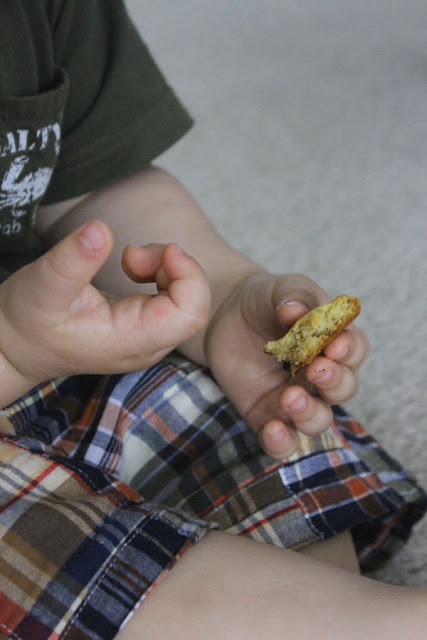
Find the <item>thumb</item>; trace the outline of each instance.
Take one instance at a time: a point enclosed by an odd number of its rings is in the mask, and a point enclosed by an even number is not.
[[[309,308],[307,304],[301,301],[297,300],[290,300],[282,303],[277,307],[277,311],[281,321],[285,326],[290,326],[294,324],[297,320],[308,312]]]
[[[279,278],[275,285],[274,298],[276,305],[276,311],[279,321],[285,328],[289,328],[301,317],[311,309],[330,301],[332,299],[312,280],[299,274],[291,274],[285,279]]]
[[[28,301],[48,311],[57,311],[68,308],[83,289],[87,286],[106,260],[111,251],[113,243],[112,231],[102,221],[89,221],[67,236],[29,266],[26,275],[26,281]]]

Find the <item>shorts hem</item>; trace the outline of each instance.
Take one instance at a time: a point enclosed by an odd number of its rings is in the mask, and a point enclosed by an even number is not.
[[[146,597],[170,571],[188,548],[196,543],[214,526],[171,509],[146,502],[132,490],[118,481],[107,487],[102,485],[102,474],[88,466],[75,470],[46,454],[30,451],[21,444],[10,442],[3,436],[3,450],[8,461],[11,479],[21,477],[21,485],[1,503],[1,512],[9,523],[9,530],[2,538],[2,545],[12,567],[23,567],[19,584],[14,582],[17,573],[4,572],[0,592],[0,629],[16,640],[112,640]],[[31,478],[22,472],[30,465],[32,470]],[[37,566],[27,561],[34,555],[37,559]]]
[[[186,551],[200,540],[210,528],[199,524],[190,536],[178,530],[166,519],[156,515],[149,518],[127,539],[122,541],[120,548],[103,568],[101,574],[92,587],[87,592],[79,607],[59,637],[63,640],[113,640],[150,594],[170,572]],[[139,554],[135,549],[135,537],[151,538],[155,531],[156,538],[154,544],[160,547],[175,547],[167,563],[157,569],[148,582],[139,582],[137,575],[139,565],[147,565],[146,550],[141,550]],[[115,596],[108,596],[112,588],[112,575],[115,583]],[[158,530],[167,527],[167,531],[163,537]],[[127,559],[129,546],[132,547],[131,559]],[[119,591],[123,594],[126,590],[126,598],[119,595]],[[103,607],[101,612],[98,608],[98,602]],[[117,583],[122,580],[122,587]]]

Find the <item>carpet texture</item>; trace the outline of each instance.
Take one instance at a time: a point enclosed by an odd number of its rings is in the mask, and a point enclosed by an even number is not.
[[[426,371],[427,203],[426,157],[427,141],[427,48],[426,31],[427,7],[424,0],[265,0],[258,2],[243,0],[158,0],[150,3],[128,0],[129,10],[156,59],[197,122],[195,129],[159,160],[182,180],[230,243],[274,271],[304,273],[318,282],[331,296],[346,293],[360,297],[363,309],[358,323],[370,338],[372,353],[361,372],[361,391],[347,406],[369,431],[427,487]],[[427,586],[427,518],[423,518],[405,549],[373,577],[392,583]]]

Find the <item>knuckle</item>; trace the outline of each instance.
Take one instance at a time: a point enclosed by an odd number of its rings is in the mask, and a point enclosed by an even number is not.
[[[330,403],[333,404],[337,402],[346,402],[353,398],[358,392],[359,388],[359,381],[356,375],[352,374],[349,370],[350,377],[345,377],[341,383],[338,387],[323,394],[325,399]]]

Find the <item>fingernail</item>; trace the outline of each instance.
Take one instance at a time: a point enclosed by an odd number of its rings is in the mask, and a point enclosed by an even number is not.
[[[306,408],[307,404],[307,403],[306,399],[304,395],[298,395],[292,402],[287,405],[287,409],[288,409],[295,412],[301,412]]]
[[[280,307],[284,306],[295,307],[299,307],[303,310],[306,310],[307,308],[305,304],[303,302],[295,300],[286,300],[288,301],[283,301],[278,304],[276,308],[276,310]]]
[[[181,246],[176,243],[171,243],[174,247],[176,251],[180,254],[184,256],[187,256],[186,252],[183,250]]]
[[[349,355],[350,349],[347,347],[341,347],[336,350],[335,358],[333,359],[337,360],[341,360],[345,358]]]
[[[278,443],[279,442],[283,439],[283,430],[281,426],[277,424],[270,426],[266,435],[266,439],[269,443],[274,444]]]
[[[330,380],[333,374],[333,373],[332,369],[328,368],[322,370],[315,374],[314,379],[315,383],[319,382],[322,383],[326,382]]]
[[[85,246],[91,250],[97,250],[101,249],[105,245],[106,237],[104,231],[101,226],[94,222],[88,222],[83,228],[80,232],[79,236],[80,240]]]

